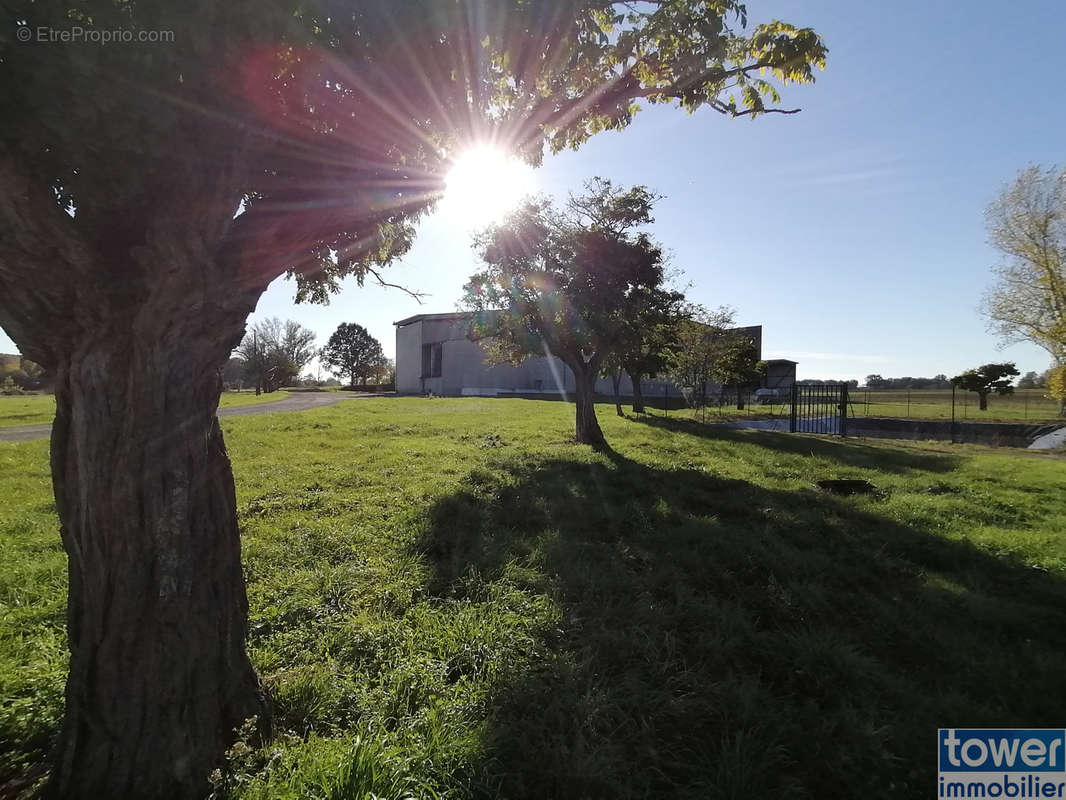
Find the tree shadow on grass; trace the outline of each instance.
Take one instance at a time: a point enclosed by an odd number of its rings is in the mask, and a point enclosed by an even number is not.
[[[745,429],[737,429],[713,423],[707,424],[686,420],[644,415],[631,417],[636,421],[649,426],[717,441],[741,443],[789,454],[827,458],[846,466],[901,473],[917,470],[932,472],[949,472],[957,467],[959,459],[954,455],[911,451],[900,448],[874,447],[857,443],[853,440],[833,439],[822,437]]]
[[[489,712],[489,754],[478,768],[484,792],[510,798],[923,797],[935,791],[933,736],[937,726],[1054,726],[1066,716],[1061,669],[1066,649],[1066,586],[1058,577],[880,517],[867,501],[840,500],[812,491],[776,491],[691,470],[656,470],[613,454],[612,462],[580,463],[562,460],[505,464],[470,476],[463,489],[435,504],[420,548],[434,569],[430,590],[442,597],[483,599],[505,591],[549,599],[558,607],[558,621],[540,631],[526,667],[498,680]]]

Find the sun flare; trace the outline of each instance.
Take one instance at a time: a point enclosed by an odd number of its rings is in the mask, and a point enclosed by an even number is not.
[[[468,150],[459,155],[446,177],[446,188],[442,206],[464,226],[471,229],[487,226],[499,221],[519,204],[523,197],[535,191],[536,185],[533,168],[499,148],[484,146]]]

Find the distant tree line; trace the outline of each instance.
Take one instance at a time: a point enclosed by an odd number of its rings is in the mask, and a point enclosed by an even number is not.
[[[859,381],[854,379],[843,381],[836,379],[801,379],[794,382],[799,385],[846,385],[853,390],[859,388]]]
[[[943,374],[938,374],[932,378],[914,377],[885,378],[878,374],[872,374],[867,376],[861,385],[865,388],[882,390],[903,389],[921,390],[926,389],[950,389],[953,381]],[[1033,371],[1028,371],[1017,380],[1016,388],[1023,389],[1040,389],[1047,388],[1049,377],[1055,369],[1052,367],[1040,373]],[[803,384],[814,384],[818,383],[835,384],[841,382],[830,380],[825,381],[805,379],[796,383]],[[860,385],[858,381],[846,381],[855,388]]]
[[[865,388],[886,390],[893,389],[950,389],[952,385],[951,381],[945,374],[939,374],[931,378],[906,376],[897,378],[885,378],[878,374],[867,375],[863,384]]]
[[[222,370],[223,385],[227,390],[254,389],[258,392],[272,392],[281,388],[302,387],[342,386],[339,378],[347,378],[347,385],[386,385],[394,382],[394,361],[385,357],[380,343],[362,326],[355,323],[342,323],[321,350],[314,348],[315,333],[294,321],[272,317],[261,321],[253,326]],[[336,377],[322,379],[303,372],[316,356]]]

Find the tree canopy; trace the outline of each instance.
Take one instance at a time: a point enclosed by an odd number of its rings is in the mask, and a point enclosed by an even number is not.
[[[304,368],[315,356],[314,332],[291,320],[282,321],[276,317],[271,317],[256,324],[237,350],[245,365],[245,379],[259,390],[271,392],[294,383]]]
[[[1048,351],[1056,364],[1066,364],[1066,170],[1044,169],[1035,166],[1024,169],[987,209],[986,220],[990,242],[1005,258],[995,269],[997,281],[984,298],[983,309],[992,327],[1007,342],[1030,341]]]
[[[322,360],[337,377],[348,376],[350,385],[358,384],[360,377],[364,382],[373,375],[382,371],[386,366],[386,360],[380,342],[362,326],[356,323],[341,323],[331,336],[321,353]]]
[[[437,198],[451,154],[465,144],[493,140],[537,163],[545,145],[553,152],[578,145],[596,132],[628,126],[641,103],[676,103],[689,111],[705,106],[731,117],[776,112],[781,82],[812,82],[828,51],[813,30],[775,21],[747,28],[747,10],[737,0],[635,4],[589,0],[513,3],[498,0],[299,3],[279,0],[251,5],[198,0],[183,4],[15,0],[4,5],[0,107],[0,168],[9,201],[0,207],[0,229],[9,235],[0,262],[0,290],[25,302],[2,304],[0,322],[32,358],[49,367],[64,349],[65,326],[39,324],[75,287],[113,305],[123,299],[120,288],[160,269],[160,249],[223,270],[254,291],[287,270],[299,278],[301,298],[325,299],[345,274],[362,278],[406,252],[414,238],[413,220]],[[73,22],[92,31],[129,31],[134,40],[106,48],[88,41],[48,46],[14,41],[11,31],[68,28]],[[167,42],[141,42],[138,34],[165,30]],[[197,246],[181,236],[196,229]],[[64,275],[62,282],[43,282],[46,275]]]
[[[1060,414],[1066,417],[1066,365],[1060,365],[1049,370],[1047,374],[1046,381],[1047,396],[1059,402],[1060,404]]]
[[[493,339],[487,346],[496,359],[517,362],[533,354],[557,355],[575,375],[578,406],[577,440],[602,446],[603,440],[591,403],[594,383],[606,358],[633,344],[631,315],[647,309],[648,299],[664,291],[665,265],[662,249],[640,228],[650,223],[655,196],[643,185],[624,190],[599,177],[587,184],[585,193],[571,197],[562,210],[546,199],[530,199],[503,222],[478,236],[477,247],[485,268],[471,277],[465,292],[466,307],[485,313],[476,324],[476,333]]]
[[[1002,395],[1013,394],[1012,378],[1020,374],[1014,363],[989,363],[973,369],[967,370],[951,379],[953,384],[967,391],[976,392],[979,396],[981,410],[987,410],[987,396],[993,392]]]
[[[706,389],[709,382],[719,380],[718,371],[719,361],[732,345],[740,343],[731,337],[730,329],[734,323],[735,313],[733,309],[725,306],[715,309],[708,309],[692,303],[684,311],[684,318],[678,328],[676,339],[667,356],[667,366],[670,376],[692,401],[702,405],[706,400]]]

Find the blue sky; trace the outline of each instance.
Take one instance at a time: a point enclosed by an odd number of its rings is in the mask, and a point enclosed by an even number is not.
[[[1025,0],[1007,6],[979,0],[878,3],[849,0],[812,0],[802,3],[749,0],[749,19],[758,22],[774,17],[818,29],[830,48],[828,68],[813,86],[785,88],[784,104],[803,107],[800,115],[729,120],[707,110],[691,115],[669,108],[647,109],[627,131],[598,135],[579,151],[548,157],[535,176],[541,190],[563,196],[597,174],[624,184],[643,183],[663,194],[653,231],[692,286],[689,297],[704,304],[736,306],[738,323],[764,325],[764,355],[798,360],[800,377],[861,378],[871,372],[894,376],[948,374],[991,360],[1015,360],[1022,371],[1046,369],[1049,359],[1040,348],[1021,344],[1000,350],[976,309],[997,257],[984,241],[983,210],[1001,187],[1026,165],[1066,162],[1066,108],[1061,91],[1063,9],[1061,2]],[[327,306],[293,305],[293,285],[279,279],[263,297],[254,316],[290,317],[315,330],[322,344],[340,321],[360,322],[393,354],[394,321],[413,314],[453,310],[465,279],[477,268],[466,231],[441,212],[422,223],[416,247],[386,277],[429,295],[422,306],[398,291],[351,284]],[[14,345],[0,333],[0,353]]]

